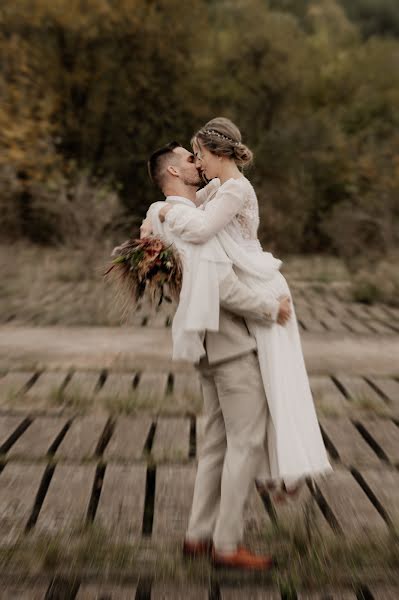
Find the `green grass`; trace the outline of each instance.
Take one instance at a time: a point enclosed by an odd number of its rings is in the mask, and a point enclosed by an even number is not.
[[[92,524],[53,536],[32,534],[21,538],[12,546],[0,548],[0,569],[3,573],[20,572],[25,575],[30,574],[61,572],[67,576],[75,576],[85,573],[103,577],[105,573],[111,577],[131,577],[135,575],[150,575],[157,581],[185,582],[206,584],[212,571],[207,560],[185,561],[181,558],[180,541],[160,540],[149,541],[142,539],[133,542],[119,541],[97,524]],[[399,548],[397,539],[388,535],[383,538],[364,537],[349,542],[332,534],[323,537],[317,530],[312,531],[310,538],[303,522],[298,521],[292,529],[268,527],[265,531],[258,533],[257,540],[266,552],[271,551],[279,564],[274,571],[263,576],[237,573],[221,575],[237,582],[245,578],[249,583],[259,579],[277,584],[281,590],[290,591],[296,589],[347,586],[351,584],[371,582],[375,579],[393,583],[399,570]]]

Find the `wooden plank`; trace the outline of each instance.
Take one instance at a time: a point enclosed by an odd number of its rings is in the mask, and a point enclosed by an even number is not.
[[[202,399],[202,395],[200,382],[198,374],[196,372],[192,373],[176,373],[174,376],[173,397],[173,401],[177,406],[186,408],[189,411],[193,406],[197,406]]]
[[[264,587],[251,587],[238,584],[232,588],[223,585],[220,590],[221,592],[221,600],[242,600],[246,599],[251,600],[280,600],[281,596],[277,589],[268,589]]]
[[[306,330],[310,333],[326,333],[325,327],[318,321],[316,319],[310,309],[302,309],[298,318],[303,324]]]
[[[139,416],[134,418],[130,417],[119,417],[117,421],[113,434],[104,454],[105,458],[111,460],[121,460],[125,461],[134,460],[141,458],[152,422],[152,418],[145,416]]]
[[[7,463],[0,475],[0,544],[7,544],[15,542],[18,537],[23,531],[32,512],[35,500],[45,469],[44,465],[17,464],[11,463]]]
[[[182,539],[185,533],[188,524],[189,514],[192,502],[196,470],[194,466],[188,465],[175,466],[163,465],[156,468],[156,484],[153,529],[152,535],[155,542],[164,539]]]
[[[132,584],[123,586],[108,584],[103,585],[89,584],[84,584],[79,587],[78,592],[76,596],[76,600],[133,600],[135,596],[137,585]]]
[[[371,329],[364,323],[360,321],[352,316],[347,316],[342,318],[342,322],[346,325],[350,331],[356,334],[364,334],[369,335],[373,333]]]
[[[43,600],[45,596],[48,586],[48,584],[39,584],[22,586],[17,584],[13,585],[5,585],[3,582],[0,592],[0,600]]]
[[[310,376],[310,384],[315,404],[317,409],[322,409],[323,414],[329,413],[334,414],[344,414],[347,410],[347,401],[340,391],[338,389],[330,378],[325,376]]]
[[[64,465],[57,465],[41,509],[35,529],[39,532],[47,532],[52,534],[74,530],[82,526],[85,520],[89,504],[91,492],[93,486],[95,470],[95,465]]]
[[[67,372],[43,372],[24,396],[24,401],[33,402],[37,405],[39,403],[43,405],[47,404],[49,400],[53,402],[60,398],[60,395],[62,388],[67,376]]]
[[[95,393],[99,380],[100,374],[93,372],[75,372],[63,392],[63,396],[67,404],[69,402],[83,404],[89,403]]]
[[[337,317],[331,315],[329,311],[325,308],[317,307],[315,314],[316,319],[321,322],[326,326],[329,331],[347,333],[348,330]]]
[[[108,465],[106,469],[100,498],[96,515],[95,522],[99,524],[112,535],[113,542],[136,540],[141,537],[146,486],[146,465]]]
[[[328,531],[328,525],[320,509],[305,482],[295,499],[280,503],[274,501],[272,493],[270,497],[277,517],[278,525],[286,530],[294,530],[298,525],[306,527],[306,518],[310,519],[309,524],[313,532],[317,531],[323,533]]]
[[[12,404],[16,397],[21,394],[27,384],[34,374],[35,373],[30,371],[28,372],[10,372],[3,376],[0,380],[0,405]]]
[[[252,540],[256,537],[258,539],[264,535],[266,528],[270,526],[271,524],[270,518],[266,510],[262,500],[255,486],[254,486],[250,493],[249,498],[244,511],[245,530],[244,532],[246,540]]]
[[[365,404],[370,403],[378,406],[385,407],[386,406],[384,401],[370,385],[361,377],[350,376],[343,374],[337,376],[338,381],[344,386],[352,402],[365,403]]]
[[[301,592],[297,595],[298,600],[356,600],[357,597],[356,594],[353,590],[341,590],[334,588],[330,588],[321,591],[307,592]]]
[[[367,470],[362,470],[361,474],[371,489],[386,511],[393,523],[397,525],[399,522],[399,472],[391,470],[378,471],[369,469]]]
[[[372,595],[373,600],[398,600],[399,596],[399,587],[393,586],[386,586],[379,584],[372,584],[368,586],[368,587]]]
[[[152,455],[156,461],[167,460],[173,461],[176,460],[188,460],[189,451],[190,420],[186,418],[158,418],[152,450]]]
[[[355,537],[361,537],[364,535],[374,535],[387,532],[387,525],[351,474],[345,471],[336,470],[332,476],[328,478],[319,485],[322,493],[346,537],[350,538]]]
[[[82,460],[93,457],[98,443],[108,418],[104,415],[89,415],[87,416],[79,417],[75,419],[62,442],[57,452],[57,456],[61,459]]]
[[[388,458],[391,464],[395,465],[399,464],[399,428],[389,419],[378,418],[370,419],[365,419],[363,418],[358,420],[365,428],[369,432],[372,437],[382,449]]]
[[[0,419],[0,449],[8,439],[17,429],[21,425],[25,418],[18,416],[2,416]]]
[[[34,420],[34,421],[10,449],[9,454],[9,458],[21,457],[40,458],[46,455],[50,447],[67,422],[67,418],[61,418],[41,417]]]
[[[395,409],[399,409],[399,382],[392,378],[370,377],[369,379],[378,387],[389,400],[390,405],[392,405]]]
[[[321,417],[319,420],[321,426],[335,447],[340,457],[340,459],[345,466],[381,466],[380,460],[355,427],[348,418],[327,418]]]
[[[133,385],[135,374],[133,373],[129,374],[111,373],[107,377],[102,387],[96,395],[96,400],[102,400],[117,401],[124,400],[134,397],[134,392]]]
[[[386,325],[381,322],[374,319],[370,319],[367,323],[376,333],[384,335],[395,335],[395,331],[387,325]]]
[[[140,378],[137,390],[138,401],[144,405],[148,404],[151,406],[155,405],[160,406],[165,396],[168,377],[167,373],[155,373],[147,371],[149,372],[143,372]]]
[[[208,590],[204,587],[192,585],[174,585],[157,583],[152,586],[151,595],[151,600],[208,600]]]

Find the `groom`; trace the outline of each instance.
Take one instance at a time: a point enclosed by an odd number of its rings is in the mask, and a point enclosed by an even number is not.
[[[288,300],[270,302],[260,298],[239,281],[233,270],[220,287],[220,308],[219,331],[206,331],[204,342],[206,356],[200,360],[198,367],[203,391],[206,421],[203,447],[199,459],[190,519],[183,547],[183,554],[193,557],[212,554],[213,563],[217,566],[254,570],[268,570],[272,564],[272,557],[255,555],[241,545],[244,526],[244,508],[261,463],[265,460],[268,409],[256,351],[256,342],[249,332],[244,318],[261,318],[283,324],[288,320],[291,311]],[[212,183],[197,194],[201,181],[192,154],[174,141],[153,153],[148,164],[151,179],[161,189],[169,203],[197,206],[203,202],[212,187]],[[141,226],[141,237],[149,235],[153,228],[148,217]],[[175,239],[175,244],[179,250],[179,239]],[[166,233],[168,223],[164,223]]]

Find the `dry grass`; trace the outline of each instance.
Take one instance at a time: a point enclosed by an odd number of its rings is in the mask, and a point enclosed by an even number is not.
[[[339,282],[346,283],[350,280],[350,275],[345,265],[344,261],[338,258],[320,255],[307,256],[293,255],[283,260],[282,272],[289,282],[296,281],[306,281],[314,283],[324,283]]]
[[[139,315],[130,315],[127,320],[123,318],[120,306],[117,302],[114,288],[104,280],[102,275],[114,245],[123,240],[105,240],[101,245],[93,240],[84,248],[47,248],[19,243],[12,246],[0,245],[0,265],[3,277],[0,283],[0,311],[2,323],[11,322],[15,324],[38,325],[44,326],[61,324],[65,326],[116,326],[141,322]],[[371,302],[381,299],[389,303],[392,290],[397,301],[396,263],[383,263],[378,272],[378,291],[369,285],[370,280],[375,280],[374,272],[361,271],[353,280],[343,261],[336,257],[316,256],[291,256],[284,259],[282,271],[290,284],[300,281],[310,285],[314,291],[325,292],[325,284],[333,284],[339,288],[348,300],[354,299]]]
[[[130,542],[117,538],[110,532],[105,530],[98,524],[94,523],[78,530],[61,532],[55,535],[22,536],[15,544],[0,549],[0,567],[3,573],[19,572],[25,576],[30,574],[62,572],[63,576],[73,578],[88,571],[93,576],[120,578],[150,575],[156,581],[167,581],[175,584],[188,583],[206,584],[213,572],[207,560],[191,561],[182,561],[179,540],[161,539],[151,541],[139,540]],[[315,532],[310,540],[302,524],[298,524],[288,529],[277,529],[270,526],[264,531],[260,531],[253,541],[274,554],[278,567],[271,573],[254,578],[241,573],[230,574],[231,583],[241,585],[246,577],[250,584],[260,580],[276,585],[286,594],[305,588],[346,587],[360,582],[366,584],[381,579],[394,584],[399,565],[399,549],[396,538],[387,535],[384,539],[365,536],[351,542],[331,534],[324,537]],[[227,574],[220,574],[226,579]]]
[[[91,325],[117,326],[121,324],[121,313],[114,301],[114,289],[103,281],[102,273],[112,250],[113,244],[109,242],[103,246],[95,246],[79,249],[55,248],[51,249],[17,244],[12,248],[4,246],[0,246],[0,265],[2,273],[2,281],[0,285],[0,312],[3,322],[21,323],[35,325],[51,325],[60,324],[68,326]]]

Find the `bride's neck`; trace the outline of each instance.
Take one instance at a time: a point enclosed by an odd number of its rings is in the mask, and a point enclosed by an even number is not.
[[[243,176],[241,172],[234,161],[230,159],[226,160],[222,159],[221,164],[218,176],[222,185],[224,183],[231,178],[235,179],[239,178]]]

